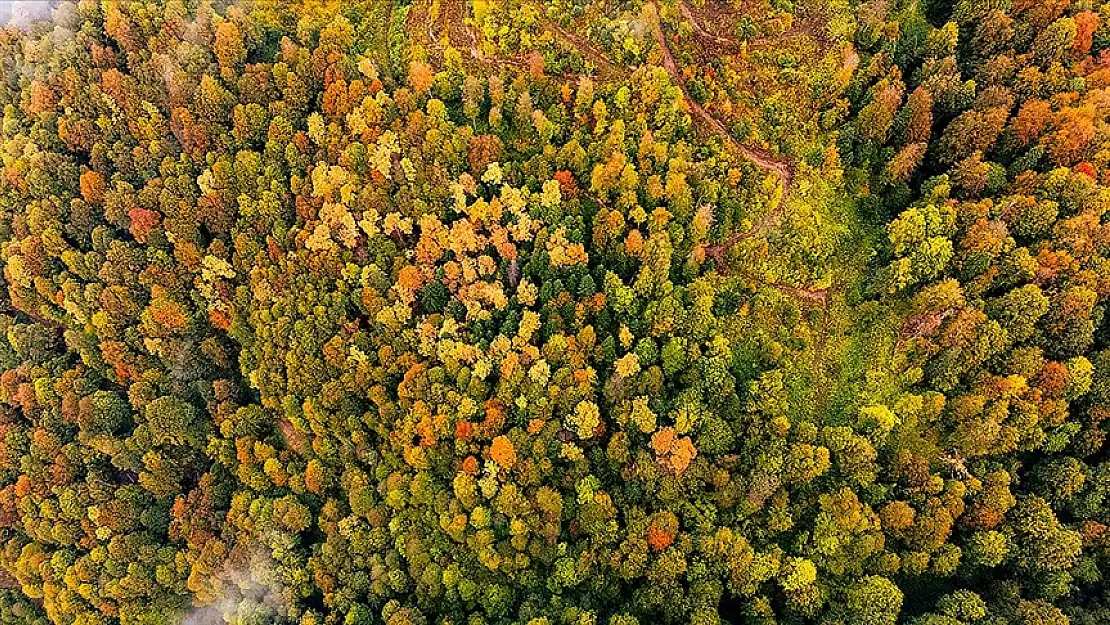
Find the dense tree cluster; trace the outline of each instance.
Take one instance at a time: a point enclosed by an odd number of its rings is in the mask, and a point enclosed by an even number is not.
[[[1110,458],[1105,443],[1110,407],[1110,216],[1110,5],[1081,0],[978,2],[467,2],[460,0],[361,3],[180,0],[63,2],[48,24],[0,30],[0,622],[72,625],[292,624],[593,625],[771,623],[966,625],[1102,623],[1110,619]]]

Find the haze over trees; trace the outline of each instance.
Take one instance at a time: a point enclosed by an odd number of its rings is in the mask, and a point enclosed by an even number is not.
[[[474,1],[82,0],[58,4],[49,22],[0,29],[0,623],[79,625],[510,625],[764,624],[1089,625],[1110,621],[1110,318],[1110,3],[1087,0],[906,0]]]

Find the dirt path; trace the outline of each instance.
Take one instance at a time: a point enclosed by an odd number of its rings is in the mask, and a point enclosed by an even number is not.
[[[579,52],[596,67],[602,76],[625,77],[631,73],[630,68],[619,66],[610,60],[606,54],[595,46],[589,39],[569,31],[558,23],[544,19],[542,25],[567,47]]]
[[[708,41],[713,48],[726,54],[735,54],[742,50],[744,46],[740,42],[720,36],[710,32],[701,25],[701,21],[685,2],[680,2],[678,6],[683,16],[691,26],[695,35],[705,41]]]
[[[416,43],[423,45],[436,57],[443,59],[445,47],[441,42],[441,36],[445,34],[450,45],[463,53],[463,57],[486,67],[503,67],[517,69],[527,69],[528,63],[522,56],[491,58],[484,55],[479,46],[479,36],[471,25],[467,24],[468,6],[467,0],[440,0],[438,13],[434,18],[431,14],[431,5],[436,0],[419,0],[413,3],[405,29],[411,36],[415,34]]]
[[[674,59],[662,28],[657,5],[653,1],[647,11],[656,42],[663,56],[663,66],[674,81],[682,90],[685,100],[696,117],[732,149],[766,171],[771,172],[780,179],[781,193],[776,205],[762,216],[747,230],[733,233],[721,243],[706,248],[706,255],[712,259],[719,273],[726,274],[729,270],[725,255],[736,245],[744,240],[755,236],[779,224],[785,215],[786,206],[793,190],[795,167],[791,161],[774,155],[762,148],[743,144],[735,140],[721,121],[710,113],[691,96]],[[827,288],[813,289],[763,281],[746,276],[761,285],[771,287],[798,300],[827,310],[830,294]],[[697,30],[697,22],[689,18],[689,9],[685,9],[684,15]],[[680,9],[686,8],[684,4],[680,4]]]
[[[772,172],[781,180],[782,192],[777,204],[746,231],[733,233],[723,243],[707,247],[706,254],[712,259],[720,272],[727,272],[725,256],[738,242],[756,235],[778,223],[784,215],[786,205],[792,192],[795,169],[793,163],[758,147],[745,145],[735,140],[722,122],[711,114],[691,96],[676,64],[662,28],[657,5],[653,2],[648,5],[652,8],[646,12],[662,55],[664,68],[681,89],[689,107],[698,119],[735,151],[765,170]]]
[[[781,194],[775,205],[746,230],[733,233],[722,242],[706,247],[706,255],[713,260],[718,272],[725,275],[729,270],[725,255],[742,240],[756,236],[779,224],[785,215],[785,208],[792,193],[795,167],[791,161],[774,155],[766,149],[741,143],[732,137],[725,125],[692,97],[671,52],[663,31],[657,3],[645,4],[645,13],[661,53],[664,68],[683,93],[684,99],[696,119],[734,151],[764,170],[777,175],[781,184]],[[409,22],[411,30],[426,36],[429,48],[442,58],[443,46],[433,30],[437,26],[446,33],[450,44],[469,53],[470,59],[486,66],[503,66],[527,69],[527,62],[519,58],[489,58],[479,50],[479,36],[466,21],[468,9],[467,0],[440,0],[440,13],[434,20],[430,14],[432,0],[418,0],[410,11]],[[563,44],[576,50],[597,67],[602,76],[625,77],[637,69],[618,65],[586,38],[552,21],[544,20],[543,26]],[[828,302],[828,290],[764,283],[802,301],[825,307]],[[684,17],[702,37],[710,38],[721,47],[739,45],[734,42],[710,33],[701,26],[689,7],[680,2],[679,7]]]
[[[732,274],[761,286],[772,288],[801,302],[807,303],[822,309],[826,309],[829,303],[830,292],[828,288],[817,289],[793,286],[777,282],[769,282],[742,270],[737,270]]]

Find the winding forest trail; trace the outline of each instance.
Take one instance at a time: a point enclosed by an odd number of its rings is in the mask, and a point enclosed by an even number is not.
[[[710,113],[692,97],[674,59],[662,28],[657,4],[652,2],[645,6],[645,16],[650,22],[654,37],[662,55],[663,66],[675,83],[680,87],[688,107],[707,128],[733,150],[752,162],[757,166],[776,175],[780,179],[781,193],[775,205],[746,230],[733,233],[721,243],[706,247],[706,255],[713,260],[718,272],[725,274],[729,271],[725,256],[730,250],[743,240],[753,237],[781,223],[792,192],[796,168],[792,161],[774,155],[762,148],[744,144],[733,138],[722,121]],[[826,308],[829,298],[828,289],[810,289],[775,283],[767,285],[796,298]],[[695,30],[700,28],[691,20]]]
[[[694,33],[697,37],[710,42],[713,46],[718,47],[723,51],[727,53],[734,54],[742,51],[745,48],[743,44],[734,40],[723,37],[710,32],[703,26],[688,4],[681,1],[678,5],[680,11],[683,16],[691,26]]]
[[[697,121],[722,141],[733,151],[779,179],[782,190],[775,205],[745,230],[732,233],[724,241],[705,247],[705,253],[722,276],[730,272],[726,256],[736,245],[779,225],[785,216],[786,207],[793,191],[796,169],[794,163],[761,147],[744,144],[733,138],[724,123],[693,98],[680,71],[665,37],[657,3],[644,4],[644,17],[648,21],[661,54],[663,67],[681,91],[685,102]],[[423,0],[415,3],[409,17],[409,30],[424,36],[426,45],[442,58],[445,47],[435,31],[445,34],[449,43],[458,49],[467,51],[470,59],[485,66],[506,66],[518,69],[528,67],[526,60],[518,58],[491,58],[482,53],[479,44],[480,36],[467,21],[467,0]],[[627,77],[636,69],[617,64],[587,39],[550,20],[542,19],[542,26],[551,33],[565,46],[575,49],[597,68],[601,78]],[[774,288],[801,301],[827,308],[829,297],[828,289],[812,289],[776,283],[770,283],[747,276],[754,281]],[[697,35],[711,40],[718,48],[731,48],[739,46],[735,41],[724,39],[705,30],[685,3],[679,3],[679,9]],[[436,16],[431,15],[433,5],[439,8]],[[575,75],[562,78],[581,78]]]
[[[740,143],[730,133],[723,123],[710,113],[692,97],[676,64],[662,28],[657,5],[653,2],[644,6],[652,9],[647,11],[656,42],[663,57],[663,66],[676,84],[681,88],[687,105],[696,117],[731,148],[761,168],[771,172],[779,177],[782,187],[782,192],[776,205],[762,217],[748,230],[732,234],[722,243],[708,248],[707,254],[720,264],[724,254],[739,242],[769,228],[780,220],[792,191],[795,172],[794,164],[788,160],[775,156],[761,148]]]
[[[626,77],[632,72],[628,67],[618,65],[609,59],[607,55],[586,38],[572,32],[554,21],[543,19],[541,23],[545,29],[550,32],[565,45],[579,52],[598,69],[601,78],[614,77]]]
[[[440,59],[444,57],[445,47],[436,32],[446,35],[449,44],[456,49],[464,52],[464,57],[484,66],[509,67],[520,70],[528,67],[527,61],[521,57],[490,58],[481,51],[479,45],[479,36],[471,25],[466,22],[469,6],[467,0],[420,0],[413,3],[409,13],[406,31],[417,36],[413,38]],[[432,6],[438,7],[437,15],[432,17]]]

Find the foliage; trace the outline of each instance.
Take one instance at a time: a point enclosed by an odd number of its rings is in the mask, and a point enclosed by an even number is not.
[[[82,0],[57,7],[52,23],[0,30],[0,588],[0,622],[118,625],[198,623],[400,624],[875,623],[1105,623],[1110,541],[1110,462],[1105,445],[1110,389],[1109,117],[1110,5],[1088,2],[554,2],[246,2]]]

